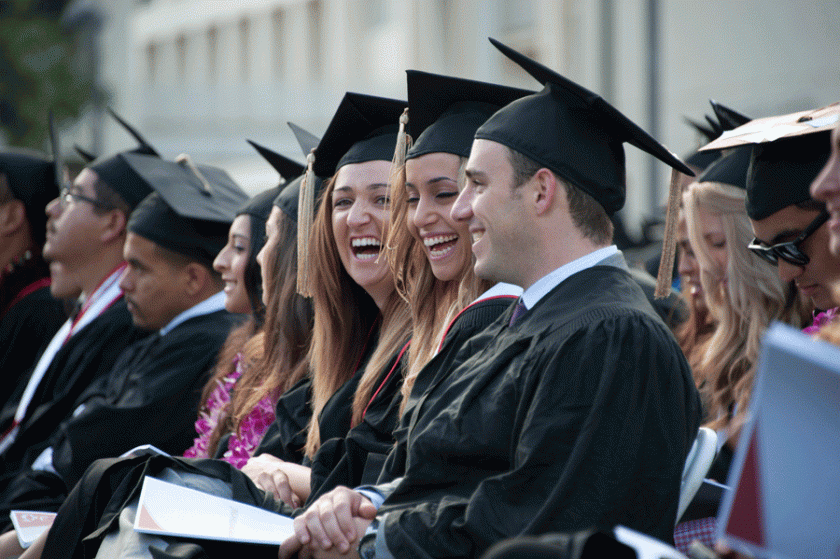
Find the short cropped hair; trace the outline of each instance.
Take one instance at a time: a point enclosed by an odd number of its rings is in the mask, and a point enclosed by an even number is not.
[[[118,192],[111,187],[97,175],[93,185],[96,199],[106,206],[93,205],[93,209],[94,213],[101,215],[113,209],[119,210],[125,214],[126,218],[131,214],[132,210],[128,204]]]
[[[613,224],[602,205],[591,196],[562,178],[552,171],[557,181],[563,185],[566,192],[571,220],[586,238],[600,245],[608,245],[612,243],[613,237]],[[509,161],[513,169],[514,188],[517,188],[532,178],[543,166],[519,152],[508,148]]]

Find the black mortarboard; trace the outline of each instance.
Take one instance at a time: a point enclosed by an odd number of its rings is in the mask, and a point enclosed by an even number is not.
[[[182,156],[177,163],[163,160],[153,155],[123,154],[125,162],[139,178],[154,190],[133,212],[128,225],[129,231],[144,237],[169,250],[186,256],[210,267],[217,254],[226,244],[228,229],[238,210],[248,198],[242,190],[223,170],[213,167],[193,164],[188,157]]]
[[[714,162],[697,178],[697,182],[713,182],[725,184],[745,189],[746,185],[747,172],[749,167],[751,155],[751,150],[747,147],[735,148],[732,152],[725,155]]]
[[[810,186],[825,165],[830,154],[830,130],[817,133],[777,140],[773,142],[755,145],[752,149],[750,164],[746,179],[747,196],[746,207],[749,218],[756,220],[761,220],[784,208],[810,199]]]
[[[623,207],[626,195],[625,157],[623,143],[628,142],[656,157],[684,175],[694,176],[694,172],[674,154],[599,96],[524,55],[491,38],[492,44],[544,85],[543,91],[519,99],[502,108],[478,129],[475,138],[498,142],[546,167],[571,184],[590,195],[611,215]],[[674,245],[679,200],[678,174],[672,173],[663,246],[663,254],[656,292],[657,298],[669,295],[675,250]]]
[[[761,220],[784,208],[810,199],[809,185],[817,176],[827,160],[830,150],[830,132],[840,119],[840,102],[822,108],[754,120],[728,132],[701,149],[706,150],[718,150],[743,146],[751,151],[751,159],[746,181],[747,194],[746,209],[751,219]]]
[[[158,153],[135,128],[130,125],[110,108],[108,110],[112,117],[136,139],[139,145],[134,149],[109,156],[98,158],[88,164],[88,168],[96,172],[100,179],[121,196],[131,209],[135,208],[151,191],[147,183],[142,177],[138,176],[126,162],[125,154],[138,154],[159,157]],[[86,159],[92,154],[85,154],[76,146],[77,151]]]
[[[13,197],[23,202],[32,235],[36,243],[42,244],[46,225],[46,219],[45,208],[49,202],[58,196],[59,185],[56,181],[55,162],[42,153],[34,150],[16,148],[0,151],[0,174],[6,175],[6,180]]]
[[[708,125],[700,124],[688,118],[684,119],[705,138],[704,145],[713,141],[727,131],[747,123],[751,118],[714,100],[710,99],[709,101],[714,113],[715,117],[705,116]],[[721,151],[703,151],[697,150],[685,159],[686,163],[696,169],[704,170],[721,157]]]
[[[74,148],[86,165],[96,160],[96,156],[91,152],[81,147],[77,144],[74,144]]]
[[[318,145],[322,139],[292,122],[287,122],[287,124],[293,132],[302,150],[304,157],[308,156]]]
[[[292,175],[284,176],[282,169],[291,170],[290,165],[291,160],[263,146],[259,146],[253,142],[250,142],[257,150],[287,181],[276,195],[272,202],[280,208],[284,213],[296,222],[298,218],[300,188],[303,178],[304,167],[296,163],[298,171]],[[309,154],[318,144],[320,140],[317,136],[290,122],[288,124],[294,133],[304,155]],[[323,180],[313,177],[316,184],[315,192],[316,200],[322,189]]]
[[[443,152],[463,157],[469,156],[476,130],[497,110],[515,100],[536,92],[488,83],[412,70],[407,70],[407,81],[409,114],[408,129],[415,142],[406,154],[406,160],[430,153]]]
[[[289,181],[301,175],[305,169],[304,165],[294,160],[274,151],[251,140],[246,141],[254,147],[257,151],[279,174],[285,181]]]
[[[561,177],[590,195],[604,207],[608,214],[612,214],[623,207],[625,199],[625,160],[623,143],[628,142],[656,157],[682,173],[693,176],[693,172],[675,155],[598,95],[580,86],[541,64],[490,38],[490,40],[501,52],[519,65],[545,86],[541,92],[514,101],[493,115],[476,133],[476,139],[485,139],[497,142],[519,152],[555,172]]]
[[[236,212],[236,216],[245,214],[256,218],[264,222],[268,219],[275,199],[283,189],[283,186],[276,186],[268,189],[254,196],[243,204]]]
[[[344,97],[316,149],[313,170],[316,175],[323,178],[331,177],[341,167],[347,164],[379,160],[392,161],[396,142],[399,117],[407,106],[404,101],[348,92]]]

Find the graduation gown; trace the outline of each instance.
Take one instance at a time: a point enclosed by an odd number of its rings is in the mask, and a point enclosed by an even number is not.
[[[124,301],[120,299],[90,323],[73,335],[56,353],[36,391],[20,426],[16,440],[2,456],[2,472],[0,476],[0,491],[4,491],[9,481],[22,471],[28,469],[32,462],[49,444],[49,439],[56,431],[61,423],[71,415],[77,399],[97,380],[110,372],[120,354],[129,346],[149,334],[134,327],[131,316]],[[26,381],[17,386],[15,393],[0,414],[0,431],[4,431],[12,425],[20,398],[25,388]]]
[[[29,470],[21,472],[0,498],[0,517],[10,509],[56,510],[90,464],[98,458],[117,456],[136,446],[146,443],[152,444],[171,454],[180,454],[191,445],[201,392],[218,353],[237,317],[225,311],[218,311],[190,318],[163,336],[156,333],[132,345],[123,352],[109,374],[90,387],[80,398],[74,415],[62,423],[48,443],[54,450],[52,461],[58,475],[49,472]]]
[[[700,421],[700,402],[689,367],[675,340],[626,270],[601,264],[570,276],[509,327],[510,311],[460,349],[454,361],[455,371],[434,381],[412,411],[405,444],[405,469],[403,477],[378,512],[387,547],[401,557],[480,556],[492,543],[515,535],[577,530],[588,527],[622,524],[666,541],[672,541],[682,468]]]
[[[52,338],[67,318],[62,301],[56,299],[51,295],[48,272],[46,276],[36,277],[28,277],[21,288],[15,290],[16,294],[12,299],[9,306],[0,313],[0,373],[4,389],[0,395],[0,410],[4,407],[13,395],[22,392],[23,388],[17,388],[21,384],[25,387],[29,373],[36,364],[39,357]],[[12,289],[5,280],[1,290]]]
[[[380,390],[371,401],[362,421],[350,430],[346,437],[329,441],[321,446],[312,464],[311,492],[307,505],[337,486],[355,487],[374,483],[379,480],[386,460],[403,430],[399,430],[400,418],[399,410],[402,403],[401,390],[403,379],[400,369],[403,364],[395,363],[390,369],[384,372],[379,384]],[[429,378],[440,372],[448,372],[452,354],[468,339],[488,326],[517,299],[511,296],[499,296],[479,301],[465,308],[451,323],[438,353],[419,373],[412,388],[412,393],[406,405],[406,412],[410,411],[415,394],[423,392]],[[393,465],[388,477],[401,475],[402,472],[393,473],[397,465]]]
[[[274,511],[280,511],[284,505],[255,486],[247,476],[227,462],[210,459],[191,459],[141,456],[137,458],[97,460],[84,474],[61,506],[42,557],[80,558],[92,556],[106,533],[114,526],[123,507],[139,494],[144,475],[155,475],[166,467],[218,478],[233,486],[233,499]],[[255,454],[268,453],[283,459],[301,456],[306,440],[306,430],[311,413],[311,381],[307,376],[282,395],[278,401],[275,421],[269,428]],[[369,342],[354,376],[338,389],[325,405],[318,418],[322,438],[343,437],[350,428],[353,396],[366,364],[375,349],[375,344]],[[230,557],[230,545],[204,542],[206,551],[213,557]],[[257,552],[276,557],[276,547],[255,546]],[[372,332],[369,340],[375,340],[379,333]],[[188,448],[195,430],[182,450]],[[250,548],[242,544],[236,544],[240,550]],[[197,407],[191,419],[197,415]]]

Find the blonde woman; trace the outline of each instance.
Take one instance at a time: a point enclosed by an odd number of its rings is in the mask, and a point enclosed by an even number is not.
[[[721,442],[726,441],[729,452],[735,443],[751,391],[762,335],[771,321],[777,320],[799,327],[807,324],[812,309],[797,294],[794,286],[782,282],[775,270],[764,263],[747,248],[753,234],[745,209],[746,192],[744,187],[750,152],[742,150],[729,155],[712,166],[686,192],[683,199],[689,239],[697,257],[701,272],[701,281],[710,313],[718,325],[711,337],[694,373],[706,401],[708,425],[718,430]],[[725,468],[715,473],[725,482]]]

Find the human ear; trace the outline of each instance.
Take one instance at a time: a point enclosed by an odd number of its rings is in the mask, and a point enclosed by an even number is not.
[[[22,201],[14,199],[4,204],[0,205],[0,235],[7,236],[16,233],[24,224],[26,220],[26,214],[25,207]]]
[[[109,242],[122,236],[125,235],[127,219],[125,213],[119,210],[114,209],[101,216],[103,220],[103,225],[101,239],[104,242]]]
[[[533,202],[537,215],[541,215],[550,210],[554,202],[556,190],[558,185],[556,177],[551,171],[546,168],[541,168],[535,174],[532,179],[532,190]]]

